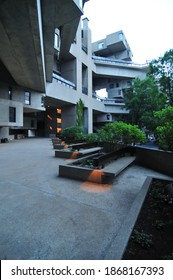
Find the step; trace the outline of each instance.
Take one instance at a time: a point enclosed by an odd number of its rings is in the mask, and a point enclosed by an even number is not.
[[[118,159],[114,161],[104,168],[104,170],[105,172],[114,173],[114,176],[118,176],[121,172],[134,162],[136,158],[135,156],[127,156],[119,158]]]

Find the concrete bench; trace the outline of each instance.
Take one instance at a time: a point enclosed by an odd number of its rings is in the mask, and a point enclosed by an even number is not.
[[[87,155],[92,155],[90,154],[96,153],[102,151],[102,147],[94,147],[96,148],[83,149],[85,150],[77,151],[72,151],[63,149],[61,150],[56,150],[55,153],[55,157],[66,158],[71,159],[75,159],[80,158]]]
[[[135,161],[135,157],[131,156],[125,156],[125,157],[117,159],[106,167],[102,169],[97,169],[86,167],[75,165],[74,164],[75,163],[80,163],[80,160],[73,161],[73,164],[72,163],[65,164],[63,165],[59,165],[59,176],[76,179],[79,180],[83,181],[87,181],[104,184],[111,184],[116,176],[118,176],[121,172]],[[88,159],[91,157],[85,157],[83,159]]]

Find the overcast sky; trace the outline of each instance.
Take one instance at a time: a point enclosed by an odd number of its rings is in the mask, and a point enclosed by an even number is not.
[[[84,9],[84,16],[89,19],[89,26],[92,31],[92,40],[93,42],[106,37],[107,35],[123,29],[123,31],[130,46],[133,54],[133,61],[137,63],[144,63],[148,60],[154,59],[161,55],[166,51],[173,48],[173,0],[91,0],[86,3]]]

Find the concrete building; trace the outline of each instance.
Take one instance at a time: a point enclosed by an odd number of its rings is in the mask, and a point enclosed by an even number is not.
[[[86,133],[93,132],[94,127],[98,127],[105,122],[114,121],[118,115],[128,113],[123,107],[123,90],[128,87],[135,77],[145,77],[147,67],[132,63],[132,54],[127,41],[122,31],[118,31],[95,43],[91,43],[91,32],[88,26],[88,18],[81,19],[84,5],[88,0],[15,0],[0,1],[0,116],[0,137],[15,138],[35,136],[46,136],[55,135],[65,128],[76,124],[76,104],[80,99],[84,102],[83,124]],[[107,92],[107,98],[100,98],[96,91],[104,88]]]

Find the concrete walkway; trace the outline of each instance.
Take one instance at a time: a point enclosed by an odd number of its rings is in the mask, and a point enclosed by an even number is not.
[[[116,259],[117,254],[116,250],[121,250],[115,242],[115,238],[123,222],[127,217],[132,205],[140,190],[147,176],[163,177],[162,175],[147,169],[137,166],[132,166],[125,171],[114,181],[113,185],[102,185],[86,182],[82,182],[74,180],[58,177],[58,164],[64,163],[64,159],[55,158],[55,153],[50,139],[42,138],[36,139],[27,139],[15,141],[7,144],[0,144],[0,259],[71,259],[75,260],[84,259]],[[129,234],[125,230],[124,235]]]

